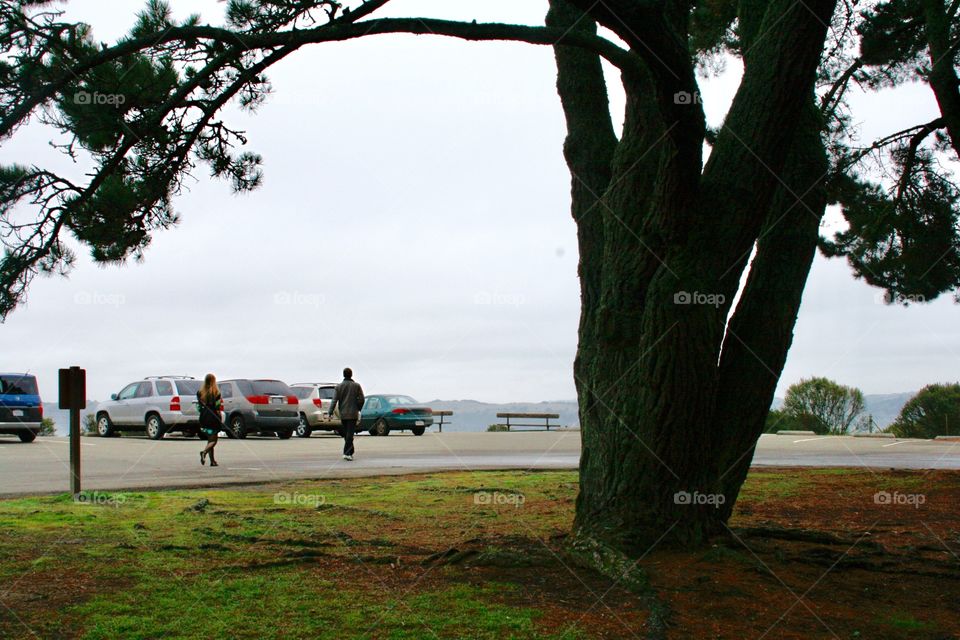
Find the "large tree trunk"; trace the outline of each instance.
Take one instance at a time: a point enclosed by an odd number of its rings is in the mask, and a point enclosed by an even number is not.
[[[799,219],[780,175],[793,175],[790,181],[809,200],[823,151],[812,164],[798,151],[788,160],[797,122],[810,102],[816,70],[835,0],[820,0],[799,6],[787,0],[751,4],[757,12],[743,23],[762,35],[749,48],[744,79],[707,166],[702,163],[703,115],[699,104],[665,99],[677,87],[696,90],[689,53],[686,69],[661,69],[656,64],[678,64],[677,42],[685,42],[685,22],[666,10],[657,18],[656,3],[607,3],[596,11],[591,2],[569,2],[624,37],[651,71],[623,77],[628,102],[623,135],[610,158],[605,95],[590,102],[583,93],[597,91],[599,62],[588,62],[592,54],[557,51],[560,92],[568,122],[567,159],[574,177],[573,207],[581,242],[582,313],[575,375],[580,403],[583,448],[575,527],[578,540],[591,541],[636,556],[660,541],[696,545],[723,528],[732,501],[743,480],[735,460],[756,441],[758,417],[766,411],[789,345],[797,307],[816,243],[817,220]],[[751,249],[764,229],[751,283],[728,333],[726,320]],[[770,279],[790,274],[791,294],[776,301],[784,307],[768,317],[757,311],[772,295]],[[751,399],[741,421],[726,395],[740,387],[751,387]],[[595,163],[584,157],[591,118],[603,129]],[[556,0],[551,15],[555,25],[578,24],[576,11]],[[743,356],[743,348],[756,346],[772,364],[760,371]],[[773,224],[779,212],[790,224]],[[631,14],[627,7],[647,7]],[[649,29],[671,32],[648,35]]]

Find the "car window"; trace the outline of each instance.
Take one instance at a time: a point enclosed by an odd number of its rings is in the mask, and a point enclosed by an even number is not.
[[[371,411],[378,411],[380,408],[380,399],[378,398],[372,397],[367,399],[363,408],[364,410]]]
[[[18,375],[8,376],[0,376],[0,394],[8,395],[38,395],[37,385],[35,377]]]
[[[391,405],[412,405],[417,404],[413,398],[409,396],[390,396],[386,398],[386,402]]]
[[[301,400],[310,398],[313,392],[313,387],[291,387],[295,396]]]
[[[332,400],[335,395],[335,387],[322,387],[318,390],[319,392],[319,398],[326,400]]]
[[[156,386],[157,394],[160,396],[173,396],[173,384],[169,381],[156,381]]]
[[[175,384],[178,390],[178,394],[182,396],[195,396],[200,389],[201,385],[200,381],[196,380],[177,380]]]
[[[291,395],[290,387],[283,382],[275,380],[255,380],[250,382],[253,389],[254,395]]]
[[[139,382],[135,395],[136,398],[140,398],[151,397],[153,394],[153,383],[145,381],[140,383]]]
[[[118,400],[125,400],[133,398],[135,395],[138,387],[138,383],[133,383],[122,389],[118,396]]]
[[[249,396],[254,395],[253,388],[249,380],[237,380],[232,383],[235,385],[237,395]]]
[[[233,387],[231,383],[220,384],[219,386],[221,393],[221,397],[225,399],[233,397]]]

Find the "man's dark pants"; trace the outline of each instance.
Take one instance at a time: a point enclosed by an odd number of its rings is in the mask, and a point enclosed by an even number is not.
[[[357,419],[341,419],[341,426],[339,431],[341,436],[344,440],[344,445],[343,454],[351,456],[354,455],[354,436],[357,425]]]

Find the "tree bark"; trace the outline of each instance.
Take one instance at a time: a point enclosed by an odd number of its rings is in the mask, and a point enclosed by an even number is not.
[[[555,46],[555,55],[558,71],[557,89],[565,115],[568,133],[564,145],[564,155],[572,176],[571,192],[572,214],[577,225],[578,245],[580,258],[578,268],[581,291],[580,343],[586,346],[578,351],[574,364],[574,376],[580,402],[581,422],[598,410],[598,404],[590,386],[582,383],[592,366],[594,352],[588,346],[594,343],[593,336],[600,296],[603,264],[605,206],[601,199],[610,184],[613,158],[618,144],[611,118],[607,88],[599,55],[580,48]],[[590,34],[596,34],[596,23],[565,0],[551,0],[547,20],[548,26]]]
[[[954,64],[956,52],[950,43],[951,36],[950,31],[951,18],[948,14],[943,0],[922,0],[922,4],[926,36],[931,64],[928,80],[936,98],[941,115],[944,120],[954,151],[960,156],[960,82]]]

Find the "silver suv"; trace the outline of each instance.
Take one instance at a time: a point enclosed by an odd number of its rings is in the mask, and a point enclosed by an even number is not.
[[[222,395],[227,422],[236,437],[245,438],[250,434],[275,435],[281,439],[289,439],[298,424],[298,399],[288,385],[278,380],[258,379],[235,379],[222,381],[218,383]]]
[[[123,431],[145,431],[149,439],[160,440],[166,433],[179,431],[185,435],[199,435],[199,419],[195,396],[201,385],[200,381],[188,376],[153,376],[127,385],[118,393],[112,394],[111,400],[99,403],[95,414],[98,434],[102,437],[112,437]]]
[[[333,418],[328,419],[327,415],[335,393],[336,383],[298,383],[290,386],[299,401],[299,423],[295,431],[299,437],[309,437],[314,430],[334,431],[340,426],[339,409],[335,411]]]

